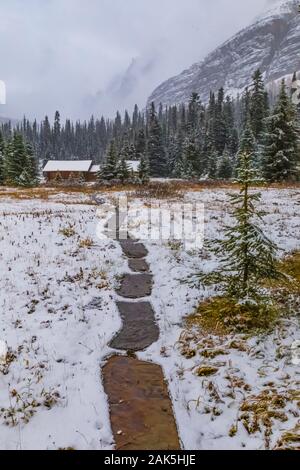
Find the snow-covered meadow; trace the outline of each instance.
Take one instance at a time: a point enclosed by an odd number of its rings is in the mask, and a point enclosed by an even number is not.
[[[44,199],[18,200],[8,195],[0,198],[0,341],[6,341],[9,351],[5,362],[0,363],[0,449],[112,449],[114,444],[109,422],[109,411],[101,380],[101,366],[112,350],[106,345],[120,328],[121,322],[115,304],[116,295],[114,289],[120,276],[129,269],[118,242],[97,239],[97,206],[91,204],[91,197],[83,194],[60,194]],[[209,270],[217,263],[205,249],[187,253],[179,244],[147,240],[145,244],[149,251],[148,261],[155,278],[151,299],[161,332],[158,342],[136,356],[162,365],[168,382],[182,447],[186,449],[262,449],[266,446],[262,428],[249,436],[243,423],[237,420],[243,400],[267,390],[271,394],[286,394],[281,419],[273,419],[273,433],[270,437],[270,447],[274,446],[283,432],[293,428],[299,420],[299,366],[292,364],[291,347],[294,341],[300,338],[297,318],[287,320],[269,336],[251,339],[226,337],[218,338],[185,330],[183,318],[193,312],[199,302],[214,293],[212,289],[193,288],[182,281],[200,269]],[[300,191],[296,189],[263,190],[262,207],[268,214],[264,219],[266,233],[286,252],[300,248]],[[207,189],[184,194],[184,202],[203,202],[205,206],[205,236],[210,239],[220,235],[223,224],[229,221],[228,189]],[[196,372],[202,364],[213,366],[217,373],[208,377],[198,376]]]

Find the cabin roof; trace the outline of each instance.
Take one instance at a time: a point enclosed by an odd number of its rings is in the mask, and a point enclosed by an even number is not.
[[[100,170],[100,165],[92,165],[89,171],[91,173],[98,173]]]
[[[89,172],[91,168],[93,163],[92,160],[72,161],[73,160],[67,161],[51,160],[49,161],[48,161],[43,170],[43,172]]]

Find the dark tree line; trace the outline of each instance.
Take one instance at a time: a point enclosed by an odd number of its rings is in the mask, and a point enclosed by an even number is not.
[[[151,175],[157,177],[200,178],[216,178],[229,179],[237,173],[240,155],[245,152],[250,154],[254,165],[266,179],[271,181],[286,180],[295,180],[299,178],[298,115],[289,93],[283,81],[277,101],[271,107],[261,72],[257,70],[252,78],[252,85],[234,100],[224,94],[222,87],[216,94],[211,92],[209,102],[205,107],[197,93],[192,94],[188,104],[176,105],[164,108],[160,105],[156,110],[153,102],[146,112],[141,112],[136,105],[131,116],[126,110],[123,119],[118,111],[114,120],[92,118],[88,121],[72,123],[68,118],[63,124],[57,111],[52,125],[47,116],[39,125],[35,120],[32,124],[26,118],[13,130],[10,124],[2,124],[2,134],[6,142],[11,142],[15,133],[21,134],[41,163],[51,159],[92,159],[98,163],[104,162],[109,156],[109,167],[106,172],[115,177],[119,170],[112,168],[113,163],[126,174],[125,160],[142,160],[145,167],[149,166]]]

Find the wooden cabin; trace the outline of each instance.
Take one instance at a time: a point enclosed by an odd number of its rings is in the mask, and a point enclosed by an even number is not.
[[[57,183],[70,181],[71,182],[81,181],[86,182],[97,182],[97,175],[100,169],[100,165],[95,165],[92,160],[49,160],[43,170],[43,175],[46,181],[50,183]],[[132,176],[137,176],[140,161],[128,160],[126,162]]]
[[[67,160],[63,161],[59,160],[49,160],[43,170],[43,175],[47,182],[74,181],[82,180],[88,182],[95,182],[97,179],[97,174],[100,168],[100,165],[94,165],[92,160],[75,160]]]

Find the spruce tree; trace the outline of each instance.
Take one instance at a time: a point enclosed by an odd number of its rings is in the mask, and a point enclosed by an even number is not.
[[[117,178],[123,183],[127,181],[129,179],[130,175],[131,172],[126,160],[127,159],[123,156],[119,161],[117,167]]]
[[[36,186],[38,183],[38,173],[36,157],[35,156],[32,148],[28,143],[26,146],[26,164],[23,171],[20,175],[18,179],[18,181],[21,186],[32,187]]]
[[[215,179],[217,175],[217,170],[219,163],[219,155],[217,151],[216,150],[212,150],[209,154],[208,156],[207,167],[207,171],[205,175],[202,176],[206,176],[210,179]]]
[[[276,258],[277,248],[275,244],[266,237],[261,228],[257,225],[257,221],[262,221],[263,213],[257,210],[255,204],[260,200],[261,194],[251,192],[251,186],[258,181],[257,172],[252,166],[250,154],[244,153],[240,157],[240,164],[237,181],[241,188],[239,194],[230,195],[235,223],[231,226],[227,226],[225,230],[225,240],[214,240],[213,252],[220,257],[221,265],[220,269],[212,274],[201,276],[202,280],[208,284],[219,284],[227,295],[238,300],[256,300],[261,298],[260,284],[262,280],[278,278],[280,274],[276,267]]]
[[[27,164],[27,153],[25,145],[23,140],[23,136],[19,133],[15,132],[12,140],[7,144],[5,159],[4,163],[6,180],[7,180],[8,184],[17,186],[19,183],[19,178],[22,173],[26,168]]]
[[[233,171],[233,164],[231,156],[227,148],[228,147],[226,147],[219,161],[218,169],[217,170],[217,174],[218,178],[223,179],[229,179],[232,177]]]
[[[162,130],[156,114],[155,106],[153,102],[150,107],[149,116],[149,122],[148,141],[147,152],[150,166],[150,170],[151,176],[156,177],[163,177],[167,176],[167,164],[165,151],[163,143]]]
[[[242,134],[239,146],[239,148],[237,156],[236,166],[238,169],[240,162],[240,156],[244,154],[244,153],[249,154],[251,158],[254,165],[256,166],[258,165],[257,158],[257,147],[255,138],[253,134],[251,126],[250,119],[249,118],[246,122],[245,127]]]
[[[125,136],[123,138],[123,144],[121,150],[119,154],[119,158],[122,159],[128,160],[132,160],[131,155],[130,145],[129,141],[128,136],[126,133]]]
[[[29,166],[24,168],[24,169],[18,178],[18,180],[17,182],[19,186],[28,188],[30,187],[34,187],[36,184],[36,180],[33,180],[32,177]]]
[[[167,150],[167,156],[168,174],[173,176],[173,172],[175,167],[176,162],[181,155],[182,151],[179,139],[177,135],[174,136],[172,135],[169,140]]]
[[[248,87],[246,87],[241,99],[241,107],[240,111],[241,115],[241,127],[243,128],[246,126],[247,122],[250,118],[251,97],[251,94]]]
[[[118,171],[117,164],[118,166],[118,161],[116,149],[114,140],[112,140],[110,144],[105,163],[104,164],[98,173],[98,179],[101,181],[109,181],[114,179],[117,178]]]
[[[187,129],[190,134],[192,134],[196,131],[198,123],[199,114],[200,108],[200,98],[198,94],[196,93],[192,93],[188,106],[187,121]]]
[[[287,93],[284,79],[281,84],[280,94],[272,114],[267,120],[267,128],[265,136],[265,143],[263,151],[262,164],[262,170],[264,178],[271,182],[294,181],[299,178],[299,164],[300,162],[298,140],[298,128],[295,109]]]
[[[5,180],[4,165],[4,158],[5,146],[4,141],[1,130],[0,132],[0,185],[3,185]]]
[[[234,105],[232,101],[228,95],[224,104],[224,118],[226,133],[226,146],[231,155],[235,155],[237,153],[238,149],[239,140],[238,136],[238,132],[235,126]]]
[[[172,172],[172,176],[175,178],[185,178],[186,176],[185,169],[185,162],[183,161],[182,154],[178,154],[177,158],[174,163],[174,167]]]
[[[186,166],[185,171],[187,177],[193,178],[199,176],[199,150],[195,138],[190,135],[188,135],[185,140],[183,144],[183,160]]]
[[[135,148],[136,150],[136,159],[140,159],[141,157],[141,155],[145,155],[146,151],[146,138],[144,129],[140,129],[137,136]]]
[[[249,109],[250,118],[251,122],[251,126],[254,136],[259,144],[263,138],[264,133],[265,129],[265,120],[268,114],[268,96],[265,90],[264,82],[262,74],[258,69],[253,75],[252,80],[253,80],[251,88],[250,104]]]
[[[145,184],[149,182],[150,178],[150,172],[149,163],[147,157],[144,155],[142,155],[138,169],[138,173],[139,181],[143,184]]]
[[[199,172],[200,176],[205,177],[208,175],[212,162],[212,158],[215,158],[216,152],[215,144],[214,121],[213,119],[208,117],[206,125],[206,130],[204,142],[203,146],[203,150],[201,153],[199,165]]]
[[[227,137],[225,117],[223,108],[224,104],[224,89],[222,88],[218,91],[218,96],[215,108],[214,124],[215,144],[215,149],[220,156],[223,152],[226,144],[226,137]]]
[[[59,111],[56,111],[54,119],[53,134],[52,138],[53,142],[52,148],[53,152],[54,159],[55,159],[59,160],[61,155],[61,132],[60,115]]]

